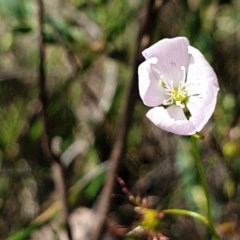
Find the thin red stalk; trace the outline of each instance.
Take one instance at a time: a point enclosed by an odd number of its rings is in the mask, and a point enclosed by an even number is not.
[[[44,129],[43,128],[42,149],[44,154],[52,163],[52,170],[53,178],[55,185],[56,191],[62,204],[64,219],[64,223],[69,239],[72,240],[72,236],[68,220],[69,210],[67,201],[66,186],[64,174],[64,169],[60,161],[60,158],[52,152],[51,147],[49,120],[47,116],[48,98],[47,93],[46,78],[45,61],[46,57],[45,55],[44,32],[44,4],[42,0],[37,0],[38,12],[39,41],[39,57],[38,76],[38,80],[40,91],[40,99],[42,106],[41,116],[42,118]]]
[[[138,95],[137,94],[138,70],[138,65],[142,62],[142,58],[141,51],[149,44],[152,27],[155,26],[154,21],[156,21],[156,13],[162,2],[157,0],[148,0],[147,4],[144,7],[144,14],[141,27],[139,32],[135,54],[133,64],[133,74],[129,86],[127,94],[126,100],[121,119],[119,126],[119,130],[113,147],[110,156],[110,162],[111,166],[106,178],[105,184],[101,193],[100,200],[98,206],[97,212],[99,220],[98,220],[96,228],[93,233],[92,240],[101,240],[102,233],[105,223],[107,213],[110,206],[111,196],[114,185],[116,173],[120,162],[122,159],[124,154],[127,135],[129,128],[134,107],[136,103]]]

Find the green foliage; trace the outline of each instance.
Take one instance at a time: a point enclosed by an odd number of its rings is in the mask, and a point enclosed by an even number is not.
[[[8,18],[12,19],[14,24],[12,30],[17,33],[22,33],[24,34],[29,32],[33,29],[29,21],[30,19],[30,15],[32,11],[33,5],[31,1],[27,0],[18,0],[20,1],[11,0],[7,1],[1,0],[0,3],[2,11],[1,12]]]
[[[10,154],[15,152],[15,150],[14,150],[17,146],[17,141],[23,129],[25,122],[24,112],[25,110],[23,104],[24,103],[19,102],[15,104],[17,105],[11,105],[5,109],[0,109],[0,126],[1,124],[0,133],[1,136],[0,143],[2,151],[6,154]]]
[[[103,184],[105,180],[105,175],[106,175],[104,171],[103,173],[98,176],[95,176],[95,177],[83,190],[82,194],[85,198],[93,200],[94,198],[95,200],[96,195],[100,190],[103,185]]]
[[[27,227],[20,230],[19,232],[12,236],[7,238],[7,240],[24,240],[30,237],[30,236],[32,232],[37,226],[31,226],[31,225]]]

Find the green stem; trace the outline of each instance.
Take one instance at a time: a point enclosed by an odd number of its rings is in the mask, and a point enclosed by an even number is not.
[[[201,161],[199,151],[197,145],[197,141],[195,137],[193,136],[192,135],[191,140],[193,151],[193,153],[195,161],[198,171],[200,178],[201,184],[203,188],[206,199],[207,207],[207,215],[210,220],[211,218],[211,212],[210,199],[207,184],[205,175],[203,167]]]
[[[192,217],[199,220],[204,223],[204,224],[209,225],[209,221],[208,218],[200,214],[193,211],[191,211],[183,209],[166,209],[162,211],[165,215],[171,214],[174,215],[183,215]]]
[[[201,184],[203,188],[205,194],[207,206],[207,215],[209,224],[208,224],[211,231],[216,240],[220,240],[220,238],[217,233],[214,226],[211,214],[211,209],[209,193],[208,189],[205,175],[204,170],[200,157],[200,155],[197,144],[197,139],[195,136],[191,136],[191,140],[193,151],[194,158],[197,166],[198,172],[200,178]]]

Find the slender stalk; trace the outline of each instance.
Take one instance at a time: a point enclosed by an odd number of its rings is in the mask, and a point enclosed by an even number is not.
[[[204,171],[201,161],[199,151],[197,145],[197,141],[195,137],[191,137],[191,140],[193,152],[194,157],[198,172],[200,178],[201,184],[203,188],[206,199],[207,209],[207,215],[210,220],[211,218],[211,211],[210,200],[208,188]]]
[[[155,0],[148,0],[144,7],[143,22],[139,30],[139,33],[136,45],[136,50],[133,62],[133,72],[132,77],[130,81],[122,116],[120,120],[117,136],[111,153],[109,159],[110,163],[110,168],[106,177],[106,179],[100,198],[97,211],[98,212],[99,220],[96,224],[91,240],[102,240],[102,231],[103,231],[106,218],[110,205],[111,195],[114,185],[115,175],[124,153],[127,134],[130,126],[130,123],[134,107],[136,103],[137,97],[137,85],[138,71],[137,71],[139,64],[143,61],[142,57],[141,52],[149,43],[150,37],[152,32],[152,28],[155,26],[156,16],[159,9],[163,1],[160,1],[160,4],[157,5]]]
[[[64,174],[65,172],[63,167],[60,161],[60,157],[53,152],[51,148],[50,128],[49,119],[47,115],[47,108],[49,103],[47,93],[47,86],[46,82],[47,80],[45,64],[46,64],[45,44],[44,39],[44,17],[45,13],[44,8],[44,4],[43,0],[36,0],[37,5],[38,9],[38,27],[39,37],[38,35],[39,41],[39,57],[38,76],[38,80],[40,92],[39,100],[40,99],[42,105],[42,109],[41,116],[43,124],[42,149],[44,154],[52,163],[52,171],[54,183],[55,183],[56,191],[62,204],[63,213],[64,217],[64,224],[66,229],[67,235],[69,240],[73,240],[70,225],[68,220],[69,216],[69,208],[67,200],[67,192],[65,178]]]
[[[208,224],[211,231],[216,240],[220,240],[220,238],[217,233],[214,226],[211,214],[211,209],[209,193],[207,183],[205,174],[203,166],[201,161],[200,156],[199,150],[197,144],[197,139],[195,136],[191,136],[191,141],[193,152],[194,157],[197,168],[201,183],[203,189],[205,194],[207,206],[207,216],[209,224]]]
[[[204,223],[204,224],[209,225],[209,221],[207,217],[193,211],[191,211],[183,209],[166,209],[162,211],[164,214],[165,215],[183,215],[192,217],[199,220]]]

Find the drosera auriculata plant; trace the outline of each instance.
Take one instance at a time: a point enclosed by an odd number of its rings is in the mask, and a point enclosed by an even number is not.
[[[145,105],[152,108],[145,114],[149,120],[156,126],[163,130],[179,135],[190,136],[194,159],[206,199],[207,216],[191,211],[183,209],[167,209],[162,211],[163,214],[177,214],[190,216],[200,220],[208,226],[213,236],[216,240],[221,240],[215,228],[212,217],[211,212],[210,198],[206,179],[197,144],[197,139],[203,139],[204,137],[200,132],[209,120],[213,113],[216,105],[219,88],[217,76],[211,66],[200,51],[191,45],[186,37],[176,37],[174,38],[166,38],[159,41],[143,51],[142,53],[145,59],[145,61],[139,65],[138,71],[139,83],[139,93],[142,100]]]

